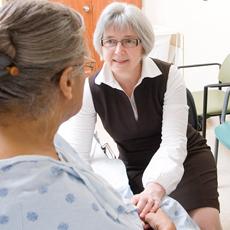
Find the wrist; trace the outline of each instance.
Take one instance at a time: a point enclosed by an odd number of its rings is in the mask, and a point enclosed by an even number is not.
[[[165,230],[176,230],[176,228],[175,224],[171,221],[170,220],[166,226],[165,225]]]
[[[166,193],[166,191],[164,187],[160,184],[156,182],[148,182],[146,185],[146,189],[150,188],[156,190],[163,191],[165,195]]]

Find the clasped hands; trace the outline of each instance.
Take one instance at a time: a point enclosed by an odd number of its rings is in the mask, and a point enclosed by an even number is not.
[[[168,216],[160,209],[159,208],[162,200],[166,193],[165,189],[159,184],[157,183],[151,182],[150,184],[149,182],[143,192],[140,193],[133,196],[131,200],[133,204],[137,207],[139,215],[143,223],[144,229],[148,229],[151,227],[150,226],[157,230],[157,229],[161,230],[166,229],[174,229],[174,225]]]

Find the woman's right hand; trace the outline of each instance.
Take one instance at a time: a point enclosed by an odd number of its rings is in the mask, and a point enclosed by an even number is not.
[[[150,212],[156,212],[160,206],[161,201],[165,195],[165,190],[160,184],[152,182],[149,182],[143,192],[140,193],[133,196],[131,200],[134,205],[136,205],[137,209],[138,209],[140,218],[143,219],[144,219],[146,214]]]

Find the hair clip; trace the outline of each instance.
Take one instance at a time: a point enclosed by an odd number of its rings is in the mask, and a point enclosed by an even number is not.
[[[11,67],[6,67],[7,72],[12,76],[18,76],[19,74],[19,69],[15,66],[9,66]]]

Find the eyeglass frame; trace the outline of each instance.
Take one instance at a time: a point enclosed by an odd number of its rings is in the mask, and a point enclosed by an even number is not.
[[[89,57],[85,56],[84,57],[84,62],[82,64],[70,65],[73,67],[81,67],[82,75],[83,73],[84,77],[88,77],[92,75],[91,74],[95,71],[96,65],[96,61],[93,59]],[[59,81],[62,74],[64,70],[64,69],[60,71],[52,76],[50,80],[55,83],[57,84]]]
[[[141,42],[142,41],[138,38],[126,38],[119,40],[114,39],[110,38],[106,38],[108,39],[101,39],[101,46],[107,48],[113,48],[117,47],[118,43],[119,43],[123,46],[121,47],[128,48],[134,48],[138,46]],[[126,44],[123,42],[128,40],[132,40],[136,42],[135,46],[131,46],[131,47],[123,45]],[[111,40],[115,42],[115,44],[113,45],[106,46],[104,45],[104,41],[108,40],[107,41]]]

